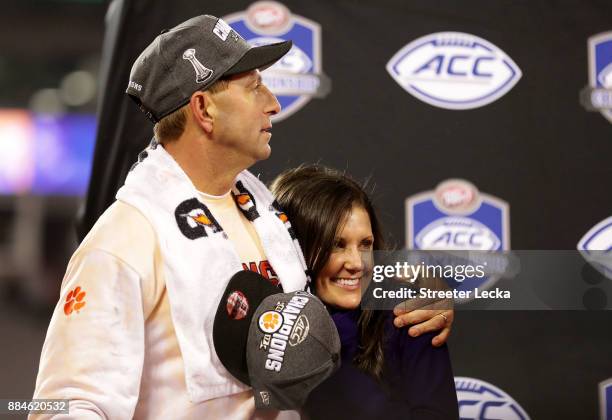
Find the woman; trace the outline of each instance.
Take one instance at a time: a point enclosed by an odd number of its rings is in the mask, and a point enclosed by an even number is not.
[[[360,279],[365,274],[362,253],[385,249],[379,222],[369,197],[358,184],[340,172],[320,166],[303,166],[284,172],[274,182],[271,189],[281,207],[288,215],[300,243],[313,280],[314,292],[329,308],[342,341],[342,365],[339,371],[312,392],[304,409],[305,414],[313,419],[327,418],[444,419],[458,419],[457,399],[447,346],[431,347],[433,332],[414,338],[401,329],[393,327],[393,314],[388,311],[361,310],[359,306],[361,299]]]

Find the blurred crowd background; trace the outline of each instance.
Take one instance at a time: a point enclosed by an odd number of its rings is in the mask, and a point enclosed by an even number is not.
[[[61,279],[69,258],[77,243],[74,226],[76,214],[87,188],[95,138],[98,71],[107,3],[102,0],[3,0],[0,16],[0,318],[0,330],[4,343],[0,348],[0,364],[3,378],[0,382],[0,398],[28,398],[32,395],[40,351],[52,309],[57,301]]]

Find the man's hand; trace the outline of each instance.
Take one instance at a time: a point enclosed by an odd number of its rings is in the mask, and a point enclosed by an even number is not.
[[[454,303],[453,299],[423,298],[418,297],[406,300],[395,307],[394,312],[395,316],[394,325],[399,328],[410,325],[412,325],[408,330],[408,334],[413,337],[417,337],[424,333],[436,331],[441,331],[432,340],[432,345],[437,347],[443,345],[447,340],[450,334],[451,328],[454,318]],[[424,287],[430,290],[439,291],[446,291],[450,289],[445,280],[433,277],[419,277],[412,287]]]
[[[413,337],[417,337],[424,333],[432,331],[441,331],[432,340],[432,345],[437,347],[443,345],[447,340],[449,336],[454,318],[454,309],[417,309],[411,310],[400,305],[393,310],[396,317],[394,321],[394,325],[399,328],[409,325],[413,325],[408,330],[408,334]],[[435,303],[427,306],[435,306]]]

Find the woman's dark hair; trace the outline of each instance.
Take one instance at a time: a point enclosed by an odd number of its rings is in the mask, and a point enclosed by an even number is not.
[[[287,215],[289,219],[304,253],[305,260],[315,285],[317,276],[330,258],[337,233],[341,230],[342,226],[354,205],[363,207],[369,215],[373,236],[373,250],[385,249],[384,241],[379,221],[369,196],[359,184],[342,172],[319,165],[303,165],[297,168],[284,171],[272,183],[271,190],[280,206]],[[381,379],[384,364],[383,347],[384,312],[363,309],[360,314],[358,322],[360,346],[354,361],[359,369],[370,374],[377,379]]]

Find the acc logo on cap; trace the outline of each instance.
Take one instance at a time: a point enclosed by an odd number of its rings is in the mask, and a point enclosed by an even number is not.
[[[521,406],[509,395],[499,388],[491,384],[481,380],[467,377],[455,377],[455,384],[459,408],[459,415],[461,419],[471,419],[478,420],[493,419],[516,420],[529,420],[530,418]]]
[[[447,109],[460,110],[471,109],[483,106],[495,101],[509,91],[522,76],[522,72],[513,60],[499,48],[486,40],[470,34],[458,32],[439,32],[416,39],[405,46],[394,55],[387,64],[387,70],[396,82],[409,93],[422,101],[434,106]]]
[[[309,332],[310,326],[308,319],[305,315],[300,315],[295,322],[294,326],[289,337],[289,344],[292,346],[296,346],[302,343],[307,337]]]
[[[321,42],[321,30],[319,24],[306,18],[294,14],[283,4],[273,1],[259,1],[250,5],[247,10],[231,14],[223,18],[234,30],[242,35],[251,45],[258,46],[290,40],[294,41],[290,51],[271,67],[262,72],[262,77],[267,87],[276,95],[281,107],[281,112],[272,118],[277,121],[284,119],[300,109],[314,97],[323,97],[329,93],[331,86],[329,78],[322,73]]]
[[[276,311],[267,311],[260,315],[258,322],[259,327],[261,331],[267,334],[272,334],[279,330],[283,324],[283,318],[281,313]]]
[[[581,102],[588,110],[599,111],[608,121],[612,122],[612,31],[592,35],[588,40],[588,57],[589,85],[582,90],[581,95]]]

